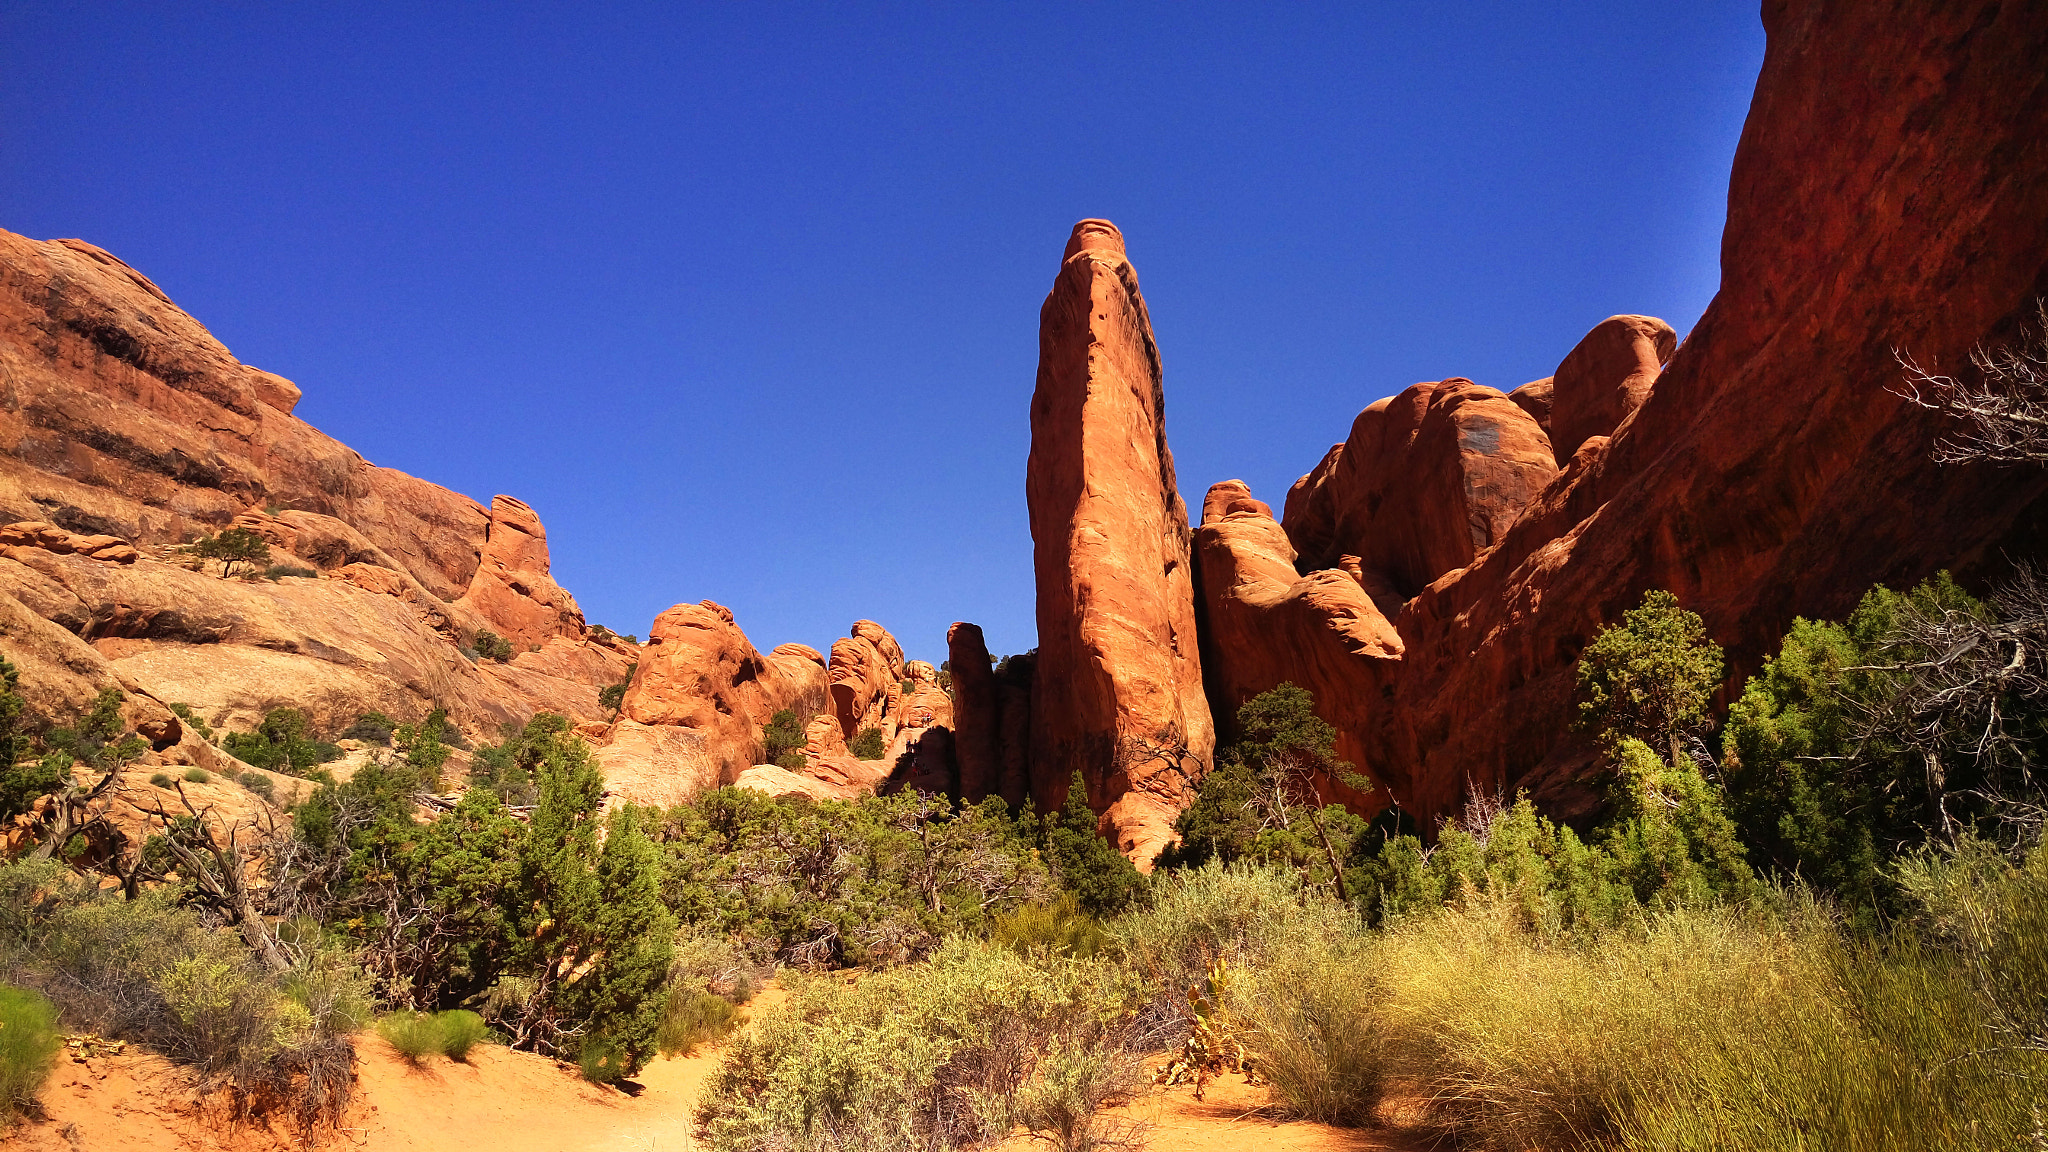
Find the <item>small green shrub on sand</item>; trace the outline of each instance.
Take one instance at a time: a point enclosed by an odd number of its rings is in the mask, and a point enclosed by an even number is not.
[[[441,1052],[452,1060],[466,1062],[470,1051],[486,1036],[487,1028],[481,1016],[471,1011],[456,1009],[435,1014],[435,1019],[440,1031]]]
[[[377,1031],[391,1047],[408,1061],[416,1065],[422,1063],[429,1055],[440,1053],[442,1046],[442,1030],[432,1016],[425,1013],[409,1012],[389,1015],[378,1021]]]
[[[6,1127],[19,1114],[34,1105],[35,1096],[54,1065],[60,1045],[56,1024],[56,1010],[49,1000],[32,990],[0,984],[0,1128]]]
[[[149,783],[154,787],[165,790],[174,790],[175,780],[168,774],[159,772],[154,774],[150,778]]]
[[[209,783],[212,777],[205,769],[194,766],[187,769],[183,775],[185,781],[192,783]]]
[[[730,1032],[736,1024],[737,1006],[724,997],[699,987],[677,986],[668,991],[661,1022],[656,1034],[656,1046],[665,1057],[682,1057],[691,1056],[699,1045],[720,1040]]]
[[[1098,921],[1081,910],[1073,892],[1064,892],[1054,902],[1022,904],[1009,913],[997,916],[990,927],[990,940],[1026,954],[1037,951],[1090,959],[1100,953],[1109,945],[1109,938]]]

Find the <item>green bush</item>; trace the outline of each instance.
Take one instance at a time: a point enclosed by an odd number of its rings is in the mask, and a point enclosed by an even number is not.
[[[314,570],[300,565],[287,562],[269,565],[263,572],[264,577],[274,583],[284,577],[307,578],[315,578],[319,574]]]
[[[799,772],[804,766],[803,750],[808,742],[805,721],[792,708],[776,711],[762,729],[766,762]],[[879,730],[875,730],[877,749],[874,755],[862,758],[875,759],[880,757]]]
[[[373,710],[364,713],[337,737],[337,739],[350,739],[386,747],[390,746],[397,723],[380,711]]]
[[[479,657],[501,663],[509,661],[515,653],[510,642],[489,629],[479,629],[473,638],[472,647]]]
[[[1088,805],[1084,782],[1078,770],[1072,777],[1062,808],[1039,819],[1036,831],[1041,852],[1053,868],[1061,886],[1074,894],[1082,910],[1097,917],[1112,916],[1142,901],[1147,888],[1146,877],[1108,841],[1099,834],[1096,814]]]
[[[304,775],[319,765],[340,758],[342,750],[336,745],[312,737],[310,717],[300,709],[279,707],[268,711],[256,730],[246,733],[227,733],[220,742],[220,747],[234,757],[256,768],[295,775]]]
[[[1256,1056],[1257,1070],[1269,1081],[1273,1097],[1292,1114],[1323,1123],[1352,1126],[1370,1125],[1399,1068],[1389,1054],[1383,1019],[1384,987],[1372,965],[1367,938],[1312,936],[1301,945],[1272,955],[1232,988],[1225,1007],[1241,1025],[1243,1039]]]
[[[192,783],[208,783],[211,779],[211,775],[205,769],[195,766],[187,768],[183,775],[184,781]]]
[[[56,1008],[49,1000],[32,990],[0,983],[0,1128],[4,1128],[19,1114],[34,1106],[35,1096],[53,1068],[60,1048]]]
[[[612,1084],[631,1075],[636,1068],[632,1060],[622,1053],[619,1044],[603,1036],[592,1036],[584,1039],[577,1050],[577,1060],[580,1072],[586,1081],[595,1084]]]
[[[260,772],[248,771],[243,773],[237,778],[244,788],[265,800],[275,802],[275,787],[272,778]]]
[[[468,1055],[475,1045],[483,1040],[488,1030],[481,1016],[472,1011],[456,1009],[437,1013],[435,1019],[441,1033],[440,1050],[453,1061],[467,1062]]]
[[[702,1141],[719,1151],[768,1147],[875,1149],[986,1147],[1026,1124],[1044,1136],[1089,1131],[1095,1110],[1130,1090],[1137,1080],[1138,1056],[1150,1040],[1133,1030],[1134,1012],[1144,996],[1130,975],[1103,961],[1033,960],[1004,948],[956,938],[947,942],[925,965],[870,974],[854,985],[835,978],[795,979],[790,1002],[738,1035],[703,1092],[696,1116]]]
[[[715,1042],[725,1037],[736,1025],[737,1007],[731,1000],[700,987],[672,986],[667,993],[661,1020],[655,1039],[658,1050],[667,1057],[688,1057],[701,1044]]]
[[[228,528],[217,535],[202,537],[190,546],[190,552],[197,557],[219,560],[223,565],[223,577],[232,577],[238,566],[257,567],[267,565],[270,559],[270,549],[266,540],[254,531],[246,528]]]
[[[439,1053],[443,1045],[443,1031],[437,1021],[429,1014],[417,1012],[404,1012],[386,1016],[378,1021],[377,1030],[380,1036],[397,1052],[410,1063],[417,1065],[423,1062],[427,1056]]]
[[[885,754],[886,746],[882,730],[878,727],[868,727],[860,730],[848,746],[851,755],[860,760],[881,760]]]
[[[1074,893],[1064,892],[1052,902],[1021,904],[1012,911],[997,916],[991,924],[989,935],[991,941],[1024,953],[1038,952],[1087,958],[1101,954],[1109,946],[1109,938],[1099,921],[1082,910]]]
[[[168,774],[159,772],[151,775],[149,782],[153,787],[169,791],[174,789],[175,783],[174,779]]]

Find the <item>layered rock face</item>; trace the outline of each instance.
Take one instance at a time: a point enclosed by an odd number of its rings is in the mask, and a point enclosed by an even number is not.
[[[763,758],[762,728],[776,712],[787,708],[810,716],[825,710],[829,685],[825,657],[806,645],[786,644],[763,656],[740,630],[728,608],[710,601],[676,605],[655,618],[616,723],[598,754],[610,777],[634,766],[652,782],[667,781],[686,794],[732,782]]]
[[[1443,574],[1463,567],[1502,538],[1521,510],[1556,472],[1551,445],[1536,419],[1501,392],[1458,377],[1437,383],[1420,383],[1365,408],[1355,420],[1349,437],[1288,492],[1284,522],[1304,569],[1353,568],[1386,617],[1398,616],[1400,605]]]
[[[43,722],[65,721],[98,687],[119,686],[133,696],[134,719],[160,735],[176,729],[163,704],[184,702],[217,727],[251,727],[272,706],[302,706],[330,733],[371,709],[409,720],[444,704],[459,725],[482,737],[545,708],[588,722],[604,716],[596,695],[633,661],[630,646],[586,642],[573,600],[548,578],[544,531],[529,508],[502,496],[490,512],[469,498],[367,461],[291,415],[300,391],[287,380],[242,364],[143,276],[96,246],[73,240],[39,242],[0,231],[0,377],[8,386],[0,412],[0,525],[0,611],[44,622],[0,649],[25,654],[24,685]],[[226,580],[175,545],[231,526],[250,529],[270,542],[274,561],[302,561],[313,575],[274,582]],[[513,637],[522,654],[508,664],[469,662],[458,649],[485,626]]]
[[[1398,663],[1368,652],[1326,673],[1281,605],[1309,603],[1309,589],[1288,585],[1256,511],[1229,493],[1203,528],[1205,609],[1213,631],[1209,667],[1222,704],[1289,678],[1309,684],[1368,769],[1423,818],[1452,809],[1465,789],[1528,788],[1558,813],[1587,811],[1596,799],[1582,779],[1591,751],[1571,730],[1574,662],[1590,637],[1653,588],[1672,589],[1729,651],[1732,685],[1761,665],[1795,615],[1840,617],[1872,583],[1907,584],[1945,567],[1989,573],[2011,556],[2038,554],[2048,481],[2039,470],[1934,466],[1928,454],[1942,421],[1900,400],[1895,347],[1944,372],[1961,367],[1972,344],[2011,341],[2048,278],[2048,9],[1971,2],[1933,10],[1791,2],[1765,6],[1769,47],[1732,171],[1720,293],[1675,353],[1659,323],[1619,316],[1597,327],[1551,378],[1508,398],[1532,426],[1548,415],[1557,472],[1467,558],[1406,598],[1397,616]],[[1290,499],[1286,527],[1307,568],[1333,568],[1373,540],[1341,529],[1343,516]],[[1328,490],[1355,449],[1350,441],[1303,482],[1307,498]],[[1416,494],[1455,508],[1461,496],[1440,469]],[[1332,631],[1346,609],[1316,607],[1305,613]],[[1416,571],[1452,563],[1446,553]]]
[[[451,601],[462,594],[475,571],[490,517],[476,501],[394,470],[378,467],[291,415],[300,390],[288,381],[242,363],[145,277],[94,245],[75,240],[37,241],[0,231],[0,377],[9,381],[9,402],[0,408],[0,522],[43,521],[81,534],[107,534],[137,545],[172,543],[217,530],[243,510],[276,505],[329,515],[352,526],[437,596]]]
[[[1212,762],[1214,732],[1201,681],[1187,521],[1165,435],[1161,368],[1146,308],[1119,232],[1104,220],[1077,224],[1041,314],[1041,355],[1032,405],[1027,487],[1037,584],[1038,662],[1031,712],[1030,790],[1041,808],[1057,807],[1077,770],[1086,783],[1090,801],[1120,849],[1147,863],[1170,834],[1170,824]]]
[[[998,670],[988,652],[982,630],[972,623],[957,622],[948,630],[948,662],[951,670],[954,704],[954,738],[960,796],[971,804],[996,794],[1014,809],[1021,809],[1030,796],[1029,758],[1032,657],[1014,657],[1010,665]]]
[[[495,630],[520,651],[528,650],[554,638],[580,639],[586,630],[584,619],[572,596],[552,579],[545,530],[532,508],[510,496],[498,495],[492,499],[490,518],[477,569],[461,601],[493,624]]]

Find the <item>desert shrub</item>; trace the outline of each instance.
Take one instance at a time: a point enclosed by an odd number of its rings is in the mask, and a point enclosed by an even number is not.
[[[878,727],[868,727],[860,730],[848,745],[850,754],[859,760],[880,760],[887,750],[882,730]]]
[[[1050,863],[1061,887],[1074,894],[1082,910],[1097,917],[1113,916],[1143,901],[1147,888],[1146,877],[1108,841],[1099,834],[1096,814],[1088,805],[1084,782],[1078,770],[1073,776],[1060,810],[1043,816],[1036,822],[1036,839],[1042,855]]]
[[[1625,612],[1621,621],[1603,628],[1582,652],[1577,668],[1581,725],[1612,739],[1633,737],[1653,746],[1675,763],[1689,760],[1684,737],[1708,725],[1707,706],[1722,677],[1723,653],[1706,635],[1702,618],[1682,607],[1670,591],[1647,590],[1640,605]]]
[[[1255,1054],[1256,1069],[1270,1084],[1274,1100],[1294,1115],[1329,1124],[1361,1126],[1374,1122],[1377,1108],[1399,1068],[1390,1056],[1383,1011],[1386,992],[1369,937],[1312,932],[1293,947],[1275,951],[1233,980],[1223,1005],[1243,1044]]]
[[[184,781],[192,783],[209,783],[212,776],[204,769],[195,766],[187,768],[183,775]]]
[[[249,771],[243,773],[237,778],[239,783],[249,791],[267,801],[275,801],[275,786],[272,778],[260,772]]]
[[[948,799],[914,792],[846,801],[812,802],[774,799],[750,790],[721,788],[665,811],[651,828],[664,857],[664,897],[678,919],[698,932],[733,938],[750,957],[803,968],[905,964],[928,955],[948,933],[982,933],[989,918],[1018,903],[1045,898],[1053,889],[1045,865],[1035,856],[1031,830],[1009,817],[1000,800],[956,809]]]
[[[1190,1023],[1188,991],[1206,981],[1216,961],[1238,970],[1256,970],[1280,953],[1332,947],[1359,932],[1355,911],[1304,885],[1299,873],[1270,866],[1212,864],[1168,874],[1154,886],[1151,905],[1112,921],[1107,928],[1126,966],[1141,978],[1148,991],[1147,1018],[1176,1034]]]
[[[1138,1054],[1149,1040],[1131,1030],[1141,993],[1129,974],[1103,961],[1031,960],[1007,949],[958,938],[947,942],[926,965],[871,974],[852,985],[835,978],[796,979],[790,1002],[738,1036],[703,1093],[696,1117],[701,1137],[711,1148],[946,1149],[989,1146],[1025,1123],[1049,1137],[1086,1135],[1096,1110],[1130,1090],[1138,1078]]]
[[[791,709],[776,711],[762,728],[766,761],[796,772],[804,767],[803,750],[807,743],[804,719]],[[876,754],[861,758],[874,759],[881,755],[879,744],[880,732],[876,729]]]
[[[989,938],[995,943],[1026,953],[1039,951],[1088,959],[1102,953],[1109,946],[1109,938],[1100,921],[1081,910],[1078,900],[1072,892],[1062,892],[1057,899],[1047,902],[1021,904],[1010,912],[997,916],[990,925]]]
[[[300,565],[287,562],[278,564],[271,564],[263,570],[263,577],[273,582],[285,577],[306,578],[315,578],[319,574],[314,570]]]
[[[520,805],[533,803],[536,795],[535,775],[542,760],[570,728],[566,718],[550,713],[540,713],[523,725],[507,724],[502,731],[500,743],[479,745],[473,754],[470,783],[489,789],[511,804]]]
[[[232,577],[239,566],[252,570],[268,564],[270,559],[270,547],[263,537],[252,530],[244,528],[229,528],[216,535],[202,537],[191,545],[189,550],[192,555],[205,559],[219,560],[223,565],[223,577]]]
[[[342,750],[336,745],[312,737],[310,717],[300,709],[281,707],[268,710],[256,730],[246,733],[227,733],[219,743],[222,749],[243,762],[260,769],[294,775],[303,775],[319,765],[340,758]]]
[[[669,973],[671,987],[695,983],[737,1004],[745,1004],[773,974],[773,967],[756,958],[735,937],[686,928],[676,934]]]
[[[153,787],[165,790],[174,790],[175,780],[168,774],[159,772],[151,775],[149,782]]]
[[[628,665],[620,680],[599,690],[599,704],[616,718],[638,669],[639,663],[635,661]]]
[[[215,732],[205,720],[196,714],[195,710],[187,703],[172,703],[168,706],[183,723],[191,728],[205,741],[214,742]]]
[[[633,1069],[630,1060],[622,1053],[618,1044],[605,1036],[584,1037],[576,1051],[576,1058],[582,1078],[593,1084],[613,1084],[629,1075]]]
[[[56,1008],[47,998],[32,990],[0,983],[0,1128],[6,1127],[18,1114],[34,1106],[35,1096],[52,1069],[60,1048]]]
[[[660,1023],[656,1033],[656,1047],[666,1057],[682,1057],[692,1055],[699,1044],[715,1042],[728,1034],[736,1024],[737,1005],[730,1000],[698,985],[675,985],[667,992]]]
[[[143,890],[132,900],[117,899],[88,884],[65,883],[58,874],[15,863],[0,867],[0,893],[43,892],[18,917],[5,922],[12,980],[48,995],[66,1019],[80,1028],[142,1043],[194,1071],[202,1091],[225,1090],[237,1113],[279,1112],[305,1127],[334,1121],[348,1102],[353,1053],[334,1013],[317,1014],[287,991],[287,977],[264,970],[236,936],[211,929],[195,911],[178,906],[173,890]],[[300,974],[321,983],[346,985],[353,978],[309,966]]]
[[[352,739],[365,743],[388,747],[391,743],[393,733],[397,726],[396,722],[380,711],[373,710],[364,713],[347,728],[340,733],[337,739]]]
[[[479,629],[474,636],[471,646],[479,657],[497,662],[509,661],[515,653],[510,642],[489,629]]]
[[[443,1044],[441,1027],[432,1015],[419,1012],[405,1012],[388,1015],[377,1022],[377,1033],[396,1051],[409,1062],[416,1065],[422,1063],[428,1055],[439,1053]]]

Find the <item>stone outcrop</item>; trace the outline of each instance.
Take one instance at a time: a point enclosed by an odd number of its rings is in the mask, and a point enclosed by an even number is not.
[[[1205,499],[1202,526],[1195,532],[1195,554],[1204,597],[1202,618],[1203,656],[1218,725],[1230,725],[1238,707],[1255,695],[1287,681],[1312,692],[1322,716],[1339,730],[1338,756],[1378,780],[1387,772],[1359,736],[1369,730],[1381,691],[1398,672],[1402,639],[1354,576],[1332,569],[1297,575],[1295,551],[1267,505],[1253,498],[1243,481],[1231,480],[1212,486]],[[1369,811],[1385,805],[1387,795],[1362,796],[1335,779],[1316,782],[1326,798]],[[1406,795],[1409,781],[1399,777],[1382,780],[1394,795]]]
[[[656,616],[621,708],[621,723],[670,730],[659,735],[669,746],[676,773],[700,788],[732,783],[763,758],[762,728],[778,710],[789,709],[812,716],[826,709],[829,683],[825,657],[800,643],[783,645],[764,656],[736,625],[731,610],[710,601],[677,605]],[[600,753],[607,765],[618,756]],[[618,744],[615,734],[606,747]]]
[[[538,516],[525,503],[505,495],[494,496],[479,563],[462,600],[519,651],[527,651],[555,638],[580,639],[585,631],[584,619],[572,596],[552,579],[545,531]]]
[[[1085,780],[1091,804],[1120,849],[1148,865],[1212,760],[1214,733],[1202,687],[1190,562],[1190,534],[1166,439],[1160,362],[1143,297],[1118,229],[1104,220],[1077,223],[1041,315],[1039,368],[1030,410],[1032,437],[1026,483],[1037,581],[1038,673],[1034,685],[1030,766],[1033,798],[1046,810],[1059,805],[1075,772]]]
[[[410,721],[441,705],[471,734],[494,737],[501,724],[552,709],[583,723],[604,718],[596,692],[621,677],[634,656],[627,646],[586,641],[572,599],[548,578],[544,534],[531,510],[502,496],[489,511],[467,497],[367,461],[292,415],[301,391],[288,380],[241,363],[146,278],[106,252],[78,240],[39,242],[0,231],[0,377],[8,387],[0,412],[0,522],[0,594],[44,623],[0,638],[0,651],[19,655],[37,724],[68,721],[100,686],[130,692],[131,722],[167,749],[181,740],[165,704],[178,701],[219,728],[249,728],[272,706],[301,706],[330,734],[370,709]],[[230,527],[250,529],[270,543],[273,561],[309,569],[313,578],[224,580],[179,544]],[[468,661],[459,648],[485,626],[509,635],[522,653],[508,664]]]
[[[81,535],[112,535],[140,547],[186,540],[220,529],[246,509],[276,506],[321,513],[350,524],[438,597],[453,600],[468,587],[487,530],[490,514],[473,500],[392,469],[377,467],[290,414],[299,392],[289,381],[243,364],[146,278],[91,243],[75,240],[37,241],[0,231],[0,377],[8,381],[9,402],[0,408],[0,521],[42,521]]]
[[[844,739],[851,742],[862,730],[870,727],[882,729],[885,745],[894,739],[901,708],[904,661],[901,646],[883,627],[873,621],[861,620],[854,623],[850,635],[833,643],[829,663],[831,707]]]
[[[1346,746],[1423,821],[1453,808],[1467,789],[1526,788],[1559,815],[1587,812],[1598,800],[1584,779],[1592,749],[1571,731],[1574,663],[1589,638],[1655,587],[1672,590],[1728,651],[1734,687],[1775,648],[1793,616],[1840,617],[1872,583],[1909,584],[1944,567],[1988,577],[2014,557],[2037,555],[2048,514],[2048,472],[1931,463],[1943,420],[1900,399],[1895,348],[1942,372],[1962,366],[1972,345],[2010,342],[2048,284],[2048,193],[2048,9],[1974,2],[1937,9],[1830,5],[1800,0],[1765,6],[1768,49],[1732,171],[1719,294],[1675,352],[1655,322],[1621,317],[1597,328],[1548,383],[1557,473],[1459,564],[1450,555],[1419,567],[1444,569],[1408,594],[1397,617],[1399,659],[1364,654],[1328,673],[1295,614],[1336,632],[1344,609],[1311,604],[1310,588],[1282,587],[1281,551],[1237,493],[1224,494],[1202,536],[1212,684],[1229,699],[1290,679],[1321,685],[1319,707],[1346,730]],[[1373,533],[1344,533],[1340,507],[1296,509],[1296,500],[1331,490],[1355,447],[1347,441],[1289,499],[1286,529],[1312,576],[1334,590],[1346,554],[1367,555]],[[1418,500],[1455,501],[1458,488],[1444,470],[1412,473]],[[1540,381],[1508,400],[1533,425],[1543,414]]]
[[[1459,377],[1436,383],[1420,383],[1365,408],[1354,421],[1349,437],[1294,486],[1287,496],[1284,523],[1305,570],[1354,567],[1383,614],[1395,619],[1404,603],[1443,574],[1465,567],[1482,551],[1500,541],[1525,506],[1556,472],[1547,436],[1530,414],[1502,393]]]
[[[1552,377],[1550,419],[1543,422],[1560,469],[1588,438],[1611,435],[1647,398],[1665,362],[1672,356],[1677,344],[1676,332],[1660,318],[1618,314],[1596,325],[1565,358]]]

